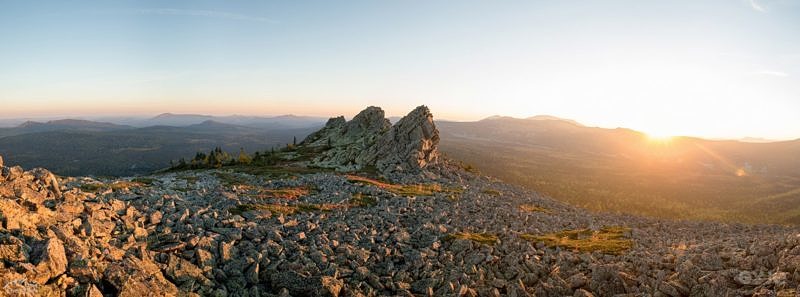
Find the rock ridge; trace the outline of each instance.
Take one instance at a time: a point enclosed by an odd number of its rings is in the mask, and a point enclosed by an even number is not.
[[[300,145],[322,151],[310,161],[310,165],[325,168],[332,168],[338,171],[350,171],[374,169],[385,175],[400,172],[419,172],[438,163],[439,157],[438,145],[439,141],[439,132],[433,120],[433,116],[428,107],[423,105],[416,108],[393,125],[385,117],[385,112],[379,107],[371,106],[358,113],[351,121],[346,121],[342,116],[331,118],[322,129],[310,135]]]

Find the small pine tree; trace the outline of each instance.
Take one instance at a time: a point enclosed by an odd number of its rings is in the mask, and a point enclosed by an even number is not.
[[[252,162],[253,158],[252,158],[247,154],[243,148],[240,148],[240,150],[237,162],[240,164],[249,164]],[[256,151],[256,155],[258,154]]]
[[[217,156],[216,151],[212,151],[209,155],[205,165],[209,166],[210,167],[216,167],[219,161]]]

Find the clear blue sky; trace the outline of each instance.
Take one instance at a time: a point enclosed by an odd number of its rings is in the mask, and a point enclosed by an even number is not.
[[[800,137],[800,0],[640,1],[220,1],[0,1],[0,117],[145,114],[172,112],[224,114],[274,114],[349,115],[368,105],[382,105],[390,114],[399,115],[420,104],[428,104],[439,118],[470,120],[498,114],[522,117],[546,113],[604,127],[628,127],[653,133],[725,137],[755,136],[786,139]]]

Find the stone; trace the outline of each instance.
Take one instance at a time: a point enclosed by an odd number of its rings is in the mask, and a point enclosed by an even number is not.
[[[625,293],[625,286],[622,280],[619,278],[618,273],[619,269],[612,265],[594,265],[591,275],[590,285],[591,291],[603,296],[607,296]]]
[[[767,278],[761,276],[754,272],[750,271],[741,271],[734,277],[734,281],[738,284],[745,286],[757,286],[762,284],[767,281]]]
[[[594,297],[594,295],[590,292],[583,289],[578,289],[574,291],[573,297]]]
[[[163,216],[161,211],[154,211],[149,215],[148,220],[149,224],[154,225],[161,223],[162,217]]]
[[[9,236],[4,238],[0,236],[0,261],[17,262],[27,262],[29,257],[28,253],[30,248],[21,240],[15,237]]]
[[[65,272],[67,268],[67,259],[66,257],[63,243],[57,238],[53,237],[46,240],[40,244],[34,246],[31,256],[32,262],[35,266],[34,274],[32,276],[35,281],[40,284],[44,284]]]
[[[583,273],[579,273],[569,277],[566,281],[569,285],[570,289],[576,289],[584,286],[588,283],[588,279],[586,277]]]
[[[185,286],[192,287],[197,284],[205,286],[210,286],[212,282],[203,275],[203,271],[190,262],[175,255],[169,255],[169,259],[165,271],[166,275],[170,277],[170,279],[180,286]]]
[[[128,297],[141,296],[145,292],[150,296],[178,296],[178,290],[176,286],[165,279],[159,267],[154,263],[128,255],[121,261],[111,263],[106,269],[104,273],[103,279],[115,288],[119,297]]]
[[[57,178],[49,171],[45,169],[41,168],[36,168],[28,172],[34,176],[34,181],[40,184],[51,192],[54,198],[61,198],[62,194],[60,188]]]
[[[342,281],[329,276],[313,276],[309,277],[303,276],[293,271],[285,271],[271,274],[270,278],[272,286],[277,289],[287,289],[292,296],[303,297],[319,296],[322,297],[338,297],[344,284]]]

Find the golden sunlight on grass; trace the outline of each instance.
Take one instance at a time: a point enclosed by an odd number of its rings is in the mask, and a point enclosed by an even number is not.
[[[631,229],[626,227],[613,226],[615,227],[606,227],[596,231],[588,229],[567,230],[559,232],[542,235],[526,234],[522,234],[520,238],[533,242],[542,242],[551,247],[560,247],[583,252],[592,252],[597,251],[609,254],[620,254],[629,249],[633,246],[633,241],[627,237]]]
[[[458,232],[456,233],[447,235],[445,238],[447,240],[460,239],[469,240],[483,244],[490,245],[496,244],[499,240],[498,236],[494,234],[490,233],[484,233],[462,232]]]
[[[435,193],[461,193],[463,190],[455,188],[445,188],[438,184],[420,184],[410,185],[392,184],[364,177],[353,175],[347,175],[346,178],[351,182],[377,186],[378,187],[393,193],[404,196],[429,196]]]

